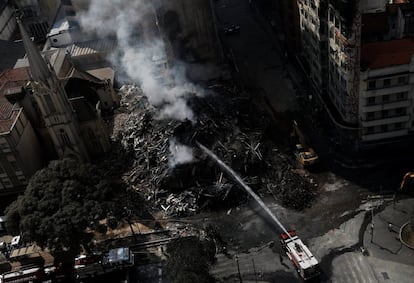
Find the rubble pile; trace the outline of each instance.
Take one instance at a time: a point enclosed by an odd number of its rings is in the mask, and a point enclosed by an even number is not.
[[[213,94],[202,97],[193,96],[188,102],[197,116],[197,121],[178,121],[158,119],[157,109],[151,106],[137,87],[129,86],[122,87],[121,113],[129,113],[128,118],[114,130],[114,139],[119,141],[123,148],[129,152],[133,162],[132,169],[124,177],[124,182],[144,196],[154,209],[161,209],[170,215],[185,215],[194,214],[203,209],[221,205],[234,205],[247,198],[246,194],[234,186],[210,160],[194,147],[195,141],[199,141],[210,149],[235,171],[255,190],[267,191],[286,206],[297,209],[302,209],[310,204],[315,195],[315,187],[307,179],[295,172],[288,156],[279,150],[276,142],[270,139],[267,133],[272,130],[271,118],[264,112],[257,109],[249,98],[237,95],[235,88],[219,85],[215,85]],[[180,164],[170,168],[168,161],[171,156],[169,145],[173,139],[179,143],[193,147],[194,161],[188,164]]]

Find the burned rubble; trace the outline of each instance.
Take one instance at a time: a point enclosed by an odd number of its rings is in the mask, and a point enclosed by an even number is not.
[[[196,121],[183,121],[160,119],[156,109],[151,105],[138,87],[129,85],[121,88],[120,93],[122,97],[121,106],[116,115],[122,117],[121,122],[114,127],[113,139],[119,142],[132,160],[132,165],[128,173],[124,174],[123,181],[134,191],[140,194],[147,202],[151,211],[164,210],[167,215],[181,216],[192,215],[204,210],[216,207],[228,208],[239,204],[249,197],[240,190],[194,146],[197,140],[208,147],[243,178],[246,183],[261,194],[270,194],[287,207],[300,210],[310,205],[316,194],[316,185],[307,177],[297,173],[293,162],[285,150],[280,150],[284,143],[273,140],[268,134],[272,129],[272,119],[268,114],[254,105],[249,97],[239,95],[236,87],[224,85],[211,86],[211,94],[202,97],[193,96],[187,101],[197,116]],[[172,157],[170,150],[171,141],[190,147],[194,156],[191,163],[171,165],[168,160]]]

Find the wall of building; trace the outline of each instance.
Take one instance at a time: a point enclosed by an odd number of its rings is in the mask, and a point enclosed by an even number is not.
[[[218,46],[212,10],[211,4],[211,0],[160,0],[162,4],[161,8],[157,10],[158,16],[163,24],[164,30],[168,38],[174,43],[178,43],[174,51],[175,55],[179,55],[184,50],[177,50],[184,48],[190,49],[192,54],[183,54],[177,58],[191,60],[193,56],[195,60],[199,59],[204,60],[217,60],[219,56]],[[179,58],[183,56],[187,58]]]
[[[368,142],[379,141],[392,138],[403,137],[413,132],[414,128],[413,108],[414,94],[414,60],[411,64],[401,65],[361,72],[360,114],[359,112],[362,129],[361,137],[363,141]]]
[[[389,0],[361,0],[360,3],[361,12],[364,13],[373,13],[384,12],[386,8],[386,4],[389,3]]]
[[[55,18],[62,1],[58,0],[38,0],[39,6],[41,10],[50,24],[54,21]]]
[[[8,40],[12,39],[17,27],[16,19],[11,6],[8,6],[10,5],[6,3],[4,7],[0,7],[0,39],[4,40]]]
[[[23,112],[18,122],[22,124],[23,131],[22,132],[19,140],[16,146],[16,150],[18,158],[19,165],[21,166],[23,173],[27,180],[32,176],[35,172],[43,167],[45,161],[43,157],[43,153],[40,146],[39,141],[30,122],[24,114]]]
[[[99,119],[88,121],[80,124],[82,138],[85,142],[85,144],[91,156],[98,156],[110,150],[109,134],[103,121],[100,117]]]
[[[0,189],[9,189],[19,187],[26,185],[31,176],[39,169],[41,168],[43,161],[41,157],[42,155],[37,138],[34,133],[33,128],[21,109],[16,109],[19,113],[18,117],[9,132],[4,132],[0,137]]]
[[[329,97],[343,121],[347,123],[357,123],[359,81],[359,72],[360,42],[361,26],[359,21],[360,17],[358,11],[351,22],[345,21],[340,12],[336,7],[330,5],[328,11],[328,18],[327,22],[328,30],[328,50],[329,54],[328,73],[328,91]]]
[[[315,0],[309,1],[305,1],[299,0],[300,21],[302,49],[303,52],[302,57],[305,61],[309,69],[309,79],[314,92],[322,92],[326,90],[327,78],[327,58],[326,54],[327,50],[327,35],[326,18],[327,12],[326,1],[321,1]]]
[[[70,31],[68,30],[64,30],[57,33],[47,35],[47,39],[49,40],[51,46],[57,48],[70,45],[71,44],[75,41],[74,40]]]
[[[22,22],[26,29],[34,39],[36,41],[40,41],[45,39],[49,26],[48,20],[44,14],[37,0],[14,0],[21,13],[21,18]]]

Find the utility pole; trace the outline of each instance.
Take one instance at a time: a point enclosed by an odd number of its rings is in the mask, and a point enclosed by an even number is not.
[[[374,228],[374,217],[373,208],[374,210],[372,199],[370,199],[371,207],[371,243],[373,242]]]
[[[235,259],[237,267],[238,274],[239,278],[239,282],[241,283],[243,282],[240,270],[239,262],[238,257],[238,253],[236,250]]]
[[[254,258],[252,258],[253,269],[254,271],[255,279],[255,283],[259,282],[257,280],[257,275],[255,265]]]

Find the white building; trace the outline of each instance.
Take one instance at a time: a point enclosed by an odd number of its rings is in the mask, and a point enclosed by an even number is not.
[[[361,61],[364,65],[360,75],[359,116],[361,123],[361,137],[363,142],[377,142],[404,137],[410,134],[414,134],[414,108],[413,104],[414,98],[414,38],[406,38],[404,39],[370,43],[365,44],[362,48]]]

